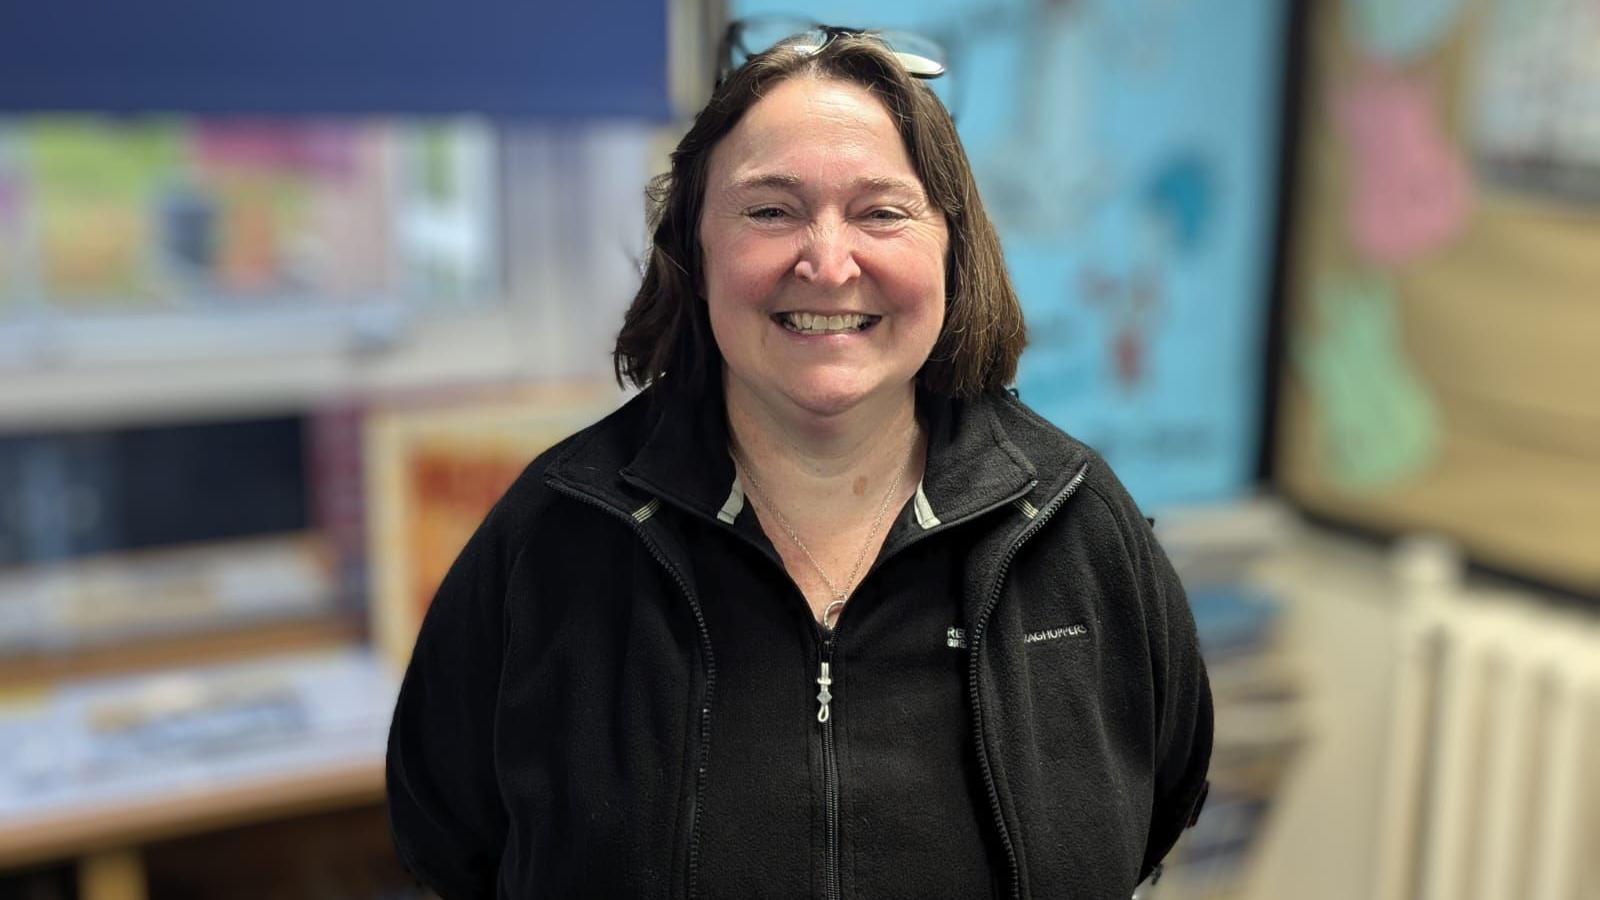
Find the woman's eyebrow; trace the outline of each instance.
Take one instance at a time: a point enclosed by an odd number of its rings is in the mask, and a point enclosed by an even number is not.
[[[917,183],[900,178],[883,176],[868,176],[856,180],[854,184],[857,190],[867,190],[879,192],[899,192],[918,198],[925,196],[922,187]]]
[[[762,173],[742,177],[734,182],[733,189],[737,191],[743,191],[764,188],[793,189],[801,186],[803,182],[799,176],[785,173]]]
[[[864,176],[855,180],[852,185],[854,191],[897,192],[921,199],[925,196],[923,189],[915,182],[891,176]],[[793,190],[804,185],[804,180],[797,175],[786,173],[759,173],[737,179],[732,186],[734,191],[745,191],[766,188]]]

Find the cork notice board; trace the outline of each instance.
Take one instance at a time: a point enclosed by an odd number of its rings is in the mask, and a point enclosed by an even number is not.
[[[1600,598],[1600,53],[1600,5],[1574,0],[1433,0],[1407,4],[1355,1],[1312,6],[1289,276],[1274,468],[1278,485],[1295,502],[1324,516],[1387,532],[1426,531],[1453,536],[1479,563]]]

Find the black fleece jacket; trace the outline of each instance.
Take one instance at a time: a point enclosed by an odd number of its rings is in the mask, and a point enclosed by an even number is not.
[[[706,809],[715,741],[734,728],[718,729],[718,649],[739,638],[710,630],[703,586],[724,583],[701,542],[738,526],[740,502],[720,411],[651,391],[539,457],[492,510],[447,576],[428,612],[404,680],[389,739],[389,802],[396,845],[407,868],[445,897],[698,897],[727,880],[705,835],[770,830],[756,804],[732,824],[737,808]],[[1006,393],[996,392],[969,402],[922,401],[931,436],[924,480],[878,563],[937,539],[958,619],[946,637],[963,658],[964,717],[925,726],[961,732],[999,896],[1123,900],[1169,849],[1202,800],[1213,732],[1210,694],[1183,590],[1142,515],[1101,459]],[[895,877],[857,853],[851,895],[894,896]],[[826,878],[803,882],[828,891]]]

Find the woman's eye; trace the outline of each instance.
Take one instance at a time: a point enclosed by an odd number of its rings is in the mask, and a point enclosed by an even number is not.
[[[762,207],[748,211],[747,216],[753,219],[765,221],[774,221],[779,220],[787,216],[786,211],[781,208],[775,207]]]
[[[899,221],[908,217],[902,212],[894,209],[881,208],[872,210],[867,217],[876,221]]]

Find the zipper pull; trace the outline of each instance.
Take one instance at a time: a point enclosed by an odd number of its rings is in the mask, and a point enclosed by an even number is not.
[[[826,723],[830,716],[830,702],[832,698],[830,687],[832,680],[830,676],[830,662],[822,661],[821,666],[821,671],[819,676],[816,680],[820,688],[817,698],[820,706],[816,719],[821,723]]]
[[[820,624],[823,641],[820,664],[820,673],[816,681],[820,688],[817,698],[819,705],[817,720],[821,723],[827,723],[830,717],[831,686],[830,663],[827,658],[832,656],[833,629],[836,613],[842,610],[846,600],[836,599],[825,608]]]

